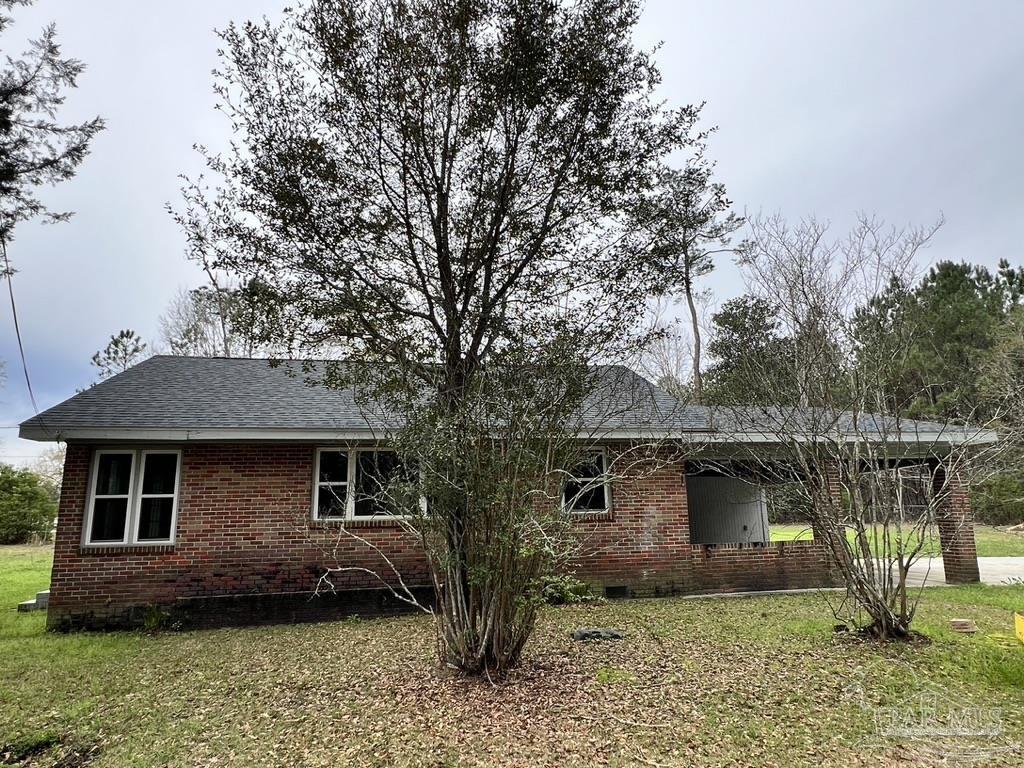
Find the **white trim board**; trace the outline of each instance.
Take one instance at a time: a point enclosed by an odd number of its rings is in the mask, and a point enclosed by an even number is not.
[[[122,441],[187,443],[194,442],[310,442],[378,441],[385,436],[382,432],[367,428],[338,430],[324,429],[265,428],[261,429],[239,428],[198,429],[156,428],[111,428],[77,427],[61,429],[22,426],[19,434],[20,438],[44,442],[69,441]],[[597,429],[579,434],[579,438],[597,441],[626,440],[674,440],[682,442],[719,445],[738,444],[779,444],[777,437],[768,433],[745,432],[719,432],[642,429]],[[941,433],[915,432],[908,431],[898,436],[880,436],[879,442],[908,446],[941,447],[964,444],[988,444],[996,442],[998,437],[994,430],[964,430],[952,429]]]

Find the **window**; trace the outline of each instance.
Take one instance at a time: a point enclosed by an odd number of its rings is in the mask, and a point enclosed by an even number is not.
[[[95,454],[84,543],[90,545],[136,544],[166,544],[174,541],[180,450],[101,450]]]
[[[173,453],[142,452],[141,471],[142,478],[135,532],[136,541],[169,541],[172,537],[172,524],[176,499],[178,454]]]
[[[576,513],[604,512],[610,509],[610,489],[606,478],[607,460],[604,449],[591,453],[569,473],[570,477],[565,484],[563,492],[563,503],[566,510]]]
[[[315,496],[313,506],[314,520],[366,519],[384,516],[399,516],[391,497],[392,483],[408,477],[396,452],[386,450],[360,449],[347,451],[342,449],[321,448],[317,450]]]
[[[88,539],[90,543],[112,542],[123,543],[126,539],[128,513],[131,495],[134,453],[104,453],[98,454],[94,475],[94,487],[90,533]]]
[[[377,515],[394,515],[396,511],[392,495],[394,482],[403,478],[402,466],[397,454],[392,451],[358,451],[356,466],[354,517],[371,517]]]
[[[318,519],[335,519],[345,517],[348,497],[348,455],[345,451],[318,449],[317,488],[315,514]]]

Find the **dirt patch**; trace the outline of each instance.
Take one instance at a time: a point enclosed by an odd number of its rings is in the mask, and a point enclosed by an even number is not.
[[[99,745],[94,744],[90,745],[68,740],[58,734],[42,733],[17,743],[0,746],[0,765],[17,766],[24,768],[42,767],[53,768],[83,768],[93,762],[100,754]]]

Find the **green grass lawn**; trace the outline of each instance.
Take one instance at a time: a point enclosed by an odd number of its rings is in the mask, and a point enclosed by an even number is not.
[[[873,729],[879,706],[909,713],[922,694],[941,689],[944,702],[1000,708],[1003,732],[985,745],[1024,744],[1024,648],[1012,638],[1012,609],[1024,609],[1024,587],[950,587],[925,590],[917,626],[931,642],[881,646],[832,632],[833,620],[823,595],[696,600],[658,599],[545,609],[521,669],[501,685],[462,679],[436,667],[431,620],[423,616],[317,624],[175,633],[45,634],[42,614],[15,614],[14,605],[46,585],[49,553],[41,548],[0,548],[0,760],[35,766],[543,766],[786,766],[917,765],[921,750],[935,749],[936,741],[880,741]],[[610,626],[626,630],[623,642],[579,644],[568,637],[579,626]],[[981,631],[972,637],[949,631],[950,618],[973,618]],[[1024,754],[1011,751],[990,757],[986,765],[1019,765]]]
[[[1024,557],[1024,534],[984,525],[975,525],[975,534],[978,556],[983,557],[1005,556]],[[813,536],[809,524],[776,524],[770,527],[770,536],[772,541],[811,540]],[[941,555],[937,531],[927,543],[925,552],[937,556]]]

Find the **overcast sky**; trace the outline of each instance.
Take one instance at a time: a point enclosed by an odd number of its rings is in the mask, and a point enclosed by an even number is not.
[[[841,232],[858,209],[873,212],[893,223],[927,223],[944,214],[947,221],[926,255],[929,260],[954,259],[994,265],[1001,258],[1024,261],[1018,231],[1024,211],[1024,2],[1017,0],[803,2],[650,0],[637,33],[641,46],[663,43],[657,56],[664,78],[663,95],[671,105],[704,101],[706,122],[720,127],[710,146],[719,174],[740,211],[780,211],[792,219],[815,213]],[[183,258],[183,238],[163,207],[178,200],[179,174],[200,171],[193,143],[220,144],[226,139],[226,124],[214,111],[210,71],[216,63],[216,29],[230,21],[278,13],[284,0],[182,0],[144,3],[127,0],[37,0],[35,7],[14,10],[15,23],[0,41],[4,53],[16,52],[49,21],[55,21],[64,51],[89,65],[61,116],[68,121],[102,115],[108,124],[75,179],[44,194],[53,207],[77,212],[69,224],[21,227],[10,250],[29,369],[40,408],[51,407],[94,379],[88,360],[120,328],[133,328],[148,340],[156,337],[158,316],[177,289],[198,286],[202,277]],[[6,382],[0,390],[0,460],[23,463],[45,446],[17,439],[12,425],[32,415],[20,367],[9,307],[2,303],[0,358],[6,362]],[[709,282],[719,302],[743,291],[736,269],[725,259]]]

